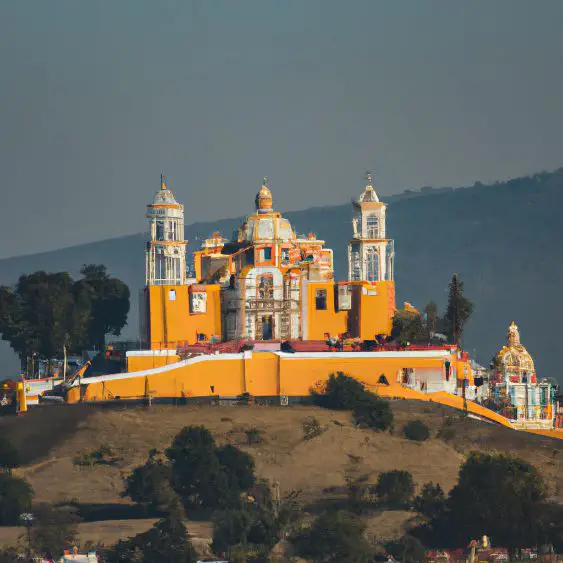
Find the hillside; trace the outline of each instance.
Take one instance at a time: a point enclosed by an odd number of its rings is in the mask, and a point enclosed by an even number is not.
[[[301,489],[301,499],[309,511],[314,512],[327,506],[342,503],[345,497],[345,474],[368,475],[370,481],[376,481],[380,471],[403,469],[411,472],[418,488],[428,481],[439,482],[446,491],[453,486],[465,454],[472,450],[513,453],[529,461],[539,468],[548,483],[550,496],[559,497],[563,491],[563,441],[527,434],[461,417],[443,406],[407,401],[396,401],[392,403],[397,429],[393,435],[355,428],[349,413],[309,407],[276,408],[272,407],[184,407],[156,406],[149,410],[142,408],[49,407],[33,410],[24,418],[0,418],[0,431],[9,434],[20,446],[27,465],[16,472],[27,478],[36,490],[36,501],[59,502],[76,501],[88,523],[82,525],[83,539],[111,541],[134,533],[150,525],[126,500],[120,497],[124,479],[134,467],[144,462],[151,448],[164,449],[179,430],[187,424],[203,424],[211,430],[218,442],[236,444],[253,456],[259,475],[272,481],[278,479],[282,494]],[[425,421],[435,435],[447,416],[453,417],[454,437],[447,443],[434,438],[424,443],[411,442],[402,437],[401,429],[406,421],[419,418]],[[370,517],[370,530],[380,538],[399,537],[414,515],[409,512],[377,513]],[[117,465],[80,468],[73,465],[72,459],[81,452],[94,450],[103,445],[111,447],[118,459]],[[305,418],[315,416],[325,432],[310,440],[304,439],[302,424]],[[208,522],[189,522],[189,529],[203,541],[209,538],[211,528]],[[244,429],[256,428],[262,437],[260,443],[248,446]],[[18,529],[0,528],[0,545],[15,538]],[[113,533],[107,521],[117,521]]]
[[[514,318],[520,326],[523,341],[535,358],[540,376],[559,377],[557,350],[552,335],[556,333],[563,308],[560,299],[560,281],[563,277],[563,253],[560,242],[563,238],[563,224],[560,220],[560,210],[563,205],[563,169],[490,185],[476,184],[470,188],[437,190],[426,189],[422,192],[389,198],[388,232],[396,241],[396,278],[398,303],[407,300],[422,308],[432,298],[443,308],[447,297],[447,286],[453,272],[459,272],[466,285],[466,293],[475,304],[475,313],[467,329],[465,345],[483,363],[487,364],[504,339],[508,323]],[[139,234],[36,255],[0,260],[0,283],[12,285],[20,274],[40,269],[78,271],[83,263],[105,263],[112,273],[127,282],[133,291],[132,309],[126,336],[137,336],[137,294],[144,282],[143,235]],[[338,279],[346,277],[346,250],[351,231],[352,208],[349,204],[287,213],[298,232],[315,231],[335,252],[335,266]],[[198,246],[202,238],[218,229],[228,237],[240,222],[240,217],[209,223],[196,223],[185,228],[191,251]],[[2,365],[6,365],[6,352],[2,351]],[[139,216],[139,226],[143,225],[143,218]]]

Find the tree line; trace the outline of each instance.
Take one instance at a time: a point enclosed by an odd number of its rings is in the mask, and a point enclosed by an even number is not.
[[[82,277],[76,281],[66,272],[50,273],[43,271],[21,276],[14,287],[0,286],[0,331],[3,340],[7,341],[23,362],[30,356],[47,359],[61,356],[64,346],[70,354],[81,354],[84,349],[103,349],[107,333],[118,337],[126,323],[130,305],[130,290],[124,282],[109,275],[105,266],[91,264],[82,266],[80,272]]]
[[[438,315],[438,307],[434,301],[429,301],[424,310],[423,315],[413,309],[400,309],[395,312],[391,337],[395,341],[405,344],[410,343],[426,343],[432,340],[438,332],[445,335],[448,343],[457,345],[461,345],[464,329],[472,314],[474,308],[473,304],[464,294],[464,285],[458,274],[454,274],[449,285],[447,308],[443,316]]]

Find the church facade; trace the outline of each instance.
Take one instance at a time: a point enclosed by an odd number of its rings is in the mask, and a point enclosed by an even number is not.
[[[216,232],[203,242],[200,249],[194,253],[195,279],[188,279],[185,273],[185,242],[183,235],[183,208],[163,181],[148,209],[150,239],[146,251],[146,278],[142,338],[153,349],[176,348],[180,345],[204,341],[223,342],[237,340],[264,341],[297,340],[315,341],[343,335],[363,341],[390,334],[395,307],[394,266],[394,248],[392,239],[387,239],[385,222],[386,204],[380,202],[369,174],[367,184],[355,205],[357,213],[353,221],[353,235],[348,248],[348,281],[334,280],[333,251],[312,232],[299,238],[288,219],[274,209],[272,193],[265,179],[255,199],[255,209],[239,227],[236,239],[229,241]]]

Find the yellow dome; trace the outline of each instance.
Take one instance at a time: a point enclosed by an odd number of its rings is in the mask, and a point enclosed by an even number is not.
[[[518,376],[525,375],[531,375],[535,373],[535,368],[533,360],[531,356],[524,346],[520,342],[520,336],[517,325],[513,321],[509,327],[507,335],[507,344],[496,354],[496,362],[501,372],[510,375]]]
[[[268,213],[272,211],[273,201],[271,192],[267,184],[267,180],[265,177],[260,190],[257,195],[255,200],[256,208],[259,213]]]

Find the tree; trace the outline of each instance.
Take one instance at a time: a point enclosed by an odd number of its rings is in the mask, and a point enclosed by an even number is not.
[[[541,502],[545,497],[546,488],[542,478],[535,468],[523,460],[504,455],[492,455],[472,452],[461,467],[457,484],[450,493],[447,504],[448,511],[444,517],[453,536],[463,543],[486,534],[495,538],[495,543],[512,549],[538,543],[539,528],[541,523]]]
[[[426,550],[423,544],[416,538],[409,535],[405,535],[400,540],[391,542],[386,545],[387,551],[395,558],[403,562],[410,563],[426,562],[425,554],[426,556]]]
[[[18,450],[9,437],[4,435],[0,435],[0,469],[5,469],[9,472],[13,469],[19,465],[19,454]]]
[[[20,514],[30,511],[33,495],[33,490],[27,481],[10,475],[6,473],[0,473],[0,525],[18,525]]]
[[[303,531],[292,538],[292,542],[296,547],[300,556],[314,560],[330,563],[366,563],[372,560],[373,550],[364,537],[366,526],[360,518],[344,511],[333,511],[324,513],[315,520],[310,529]]]
[[[111,563],[126,562],[159,563],[197,563],[197,554],[190,541],[183,523],[179,517],[170,515],[155,524],[150,530],[127,540],[119,541],[115,547],[108,555],[108,559]]]
[[[212,548],[215,553],[226,553],[237,549],[246,551],[251,547],[253,551],[262,551],[267,554],[280,537],[280,529],[276,518],[272,510],[262,506],[248,503],[239,508],[229,509],[217,512],[214,517],[214,526]]]
[[[401,470],[393,470],[388,472],[384,472],[379,475],[378,481],[375,487],[375,491],[381,501],[390,506],[399,506],[409,502],[414,492],[414,484],[412,476],[409,472]]]
[[[133,470],[132,474],[126,479],[126,484],[123,495],[128,497],[135,502],[145,506],[150,512],[155,513],[163,512],[168,513],[174,513],[181,512],[181,503],[171,484],[172,472],[170,466],[161,460],[155,458],[156,452],[152,452],[145,464]]]
[[[312,393],[314,402],[318,405],[328,409],[345,410],[351,410],[365,398],[366,391],[362,383],[342,372],[330,375],[323,393]]]
[[[251,456],[232,445],[229,444],[216,448],[216,454],[226,476],[229,489],[238,493],[249,490],[254,485],[256,480],[254,472],[254,462]]]
[[[41,504],[34,512],[34,520],[30,530],[30,539],[31,547],[35,553],[51,558],[58,557],[66,549],[73,546],[77,539],[77,519],[74,514],[55,508],[48,504]]]
[[[366,394],[360,402],[356,406],[353,411],[356,424],[378,431],[386,431],[393,428],[394,420],[394,416],[388,400],[380,398],[366,391]]]
[[[80,353],[83,349],[95,346],[102,347],[107,333],[118,335],[125,324],[129,307],[129,290],[123,282],[108,275],[104,266],[89,265],[82,268],[83,278],[75,282],[67,272],[49,273],[42,271],[20,276],[15,288],[0,286],[0,331],[3,340],[8,342],[23,362],[35,353],[41,358],[49,359],[61,355],[64,345],[72,353]]]
[[[232,501],[232,495],[229,490],[227,477],[215,452],[215,442],[210,432],[204,426],[187,426],[174,439],[170,448],[166,449],[166,455],[171,462],[173,487],[180,496],[186,508],[216,508]]]
[[[440,485],[430,482],[425,484],[424,484],[420,493],[414,500],[414,506],[415,510],[432,520],[436,519],[442,516],[446,507],[446,501],[444,493]]]
[[[473,303],[463,295],[464,285],[456,273],[454,274],[450,283],[449,288],[448,304],[445,317],[444,317],[446,333],[451,343],[458,345],[461,340],[465,326],[473,311]]]
[[[98,349],[102,349],[105,344],[105,334],[111,334],[118,336],[125,325],[130,306],[130,290],[121,280],[109,277],[106,266],[90,264],[82,267],[81,274],[85,277],[78,282],[79,286],[78,292],[89,299],[91,305],[90,309],[91,313],[88,328],[89,342],[93,343]]]
[[[438,317],[437,306],[434,301],[430,301],[425,307],[424,311],[426,318],[426,324],[429,336],[437,332],[437,327]]]
[[[429,439],[430,435],[430,431],[428,427],[425,423],[418,419],[408,422],[403,428],[403,432],[406,438],[410,440],[417,441],[425,441]]]
[[[427,342],[428,340],[428,334],[421,316],[418,312],[408,309],[400,309],[394,312],[391,336],[392,339],[401,343],[401,344]]]

